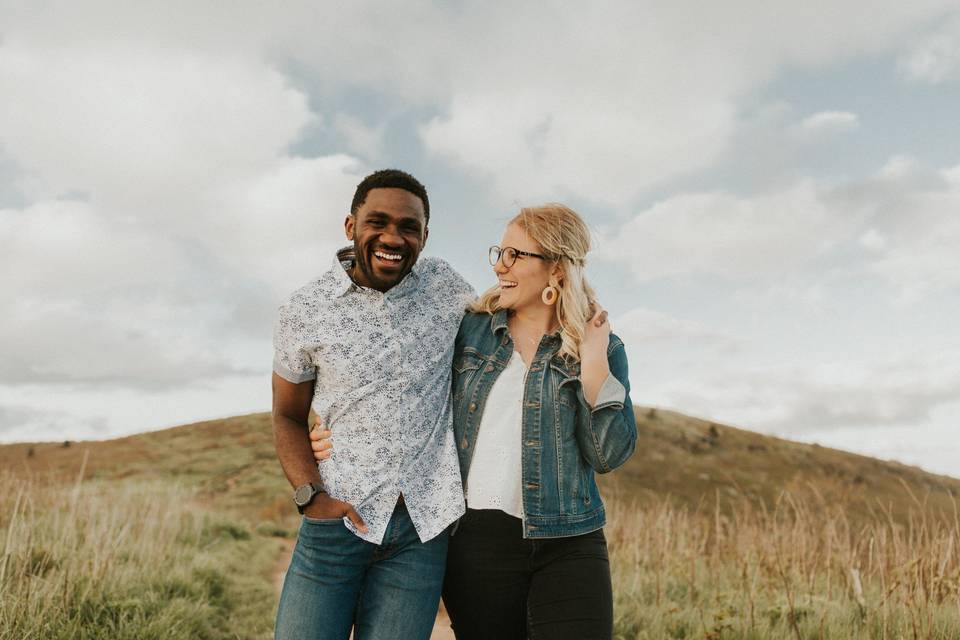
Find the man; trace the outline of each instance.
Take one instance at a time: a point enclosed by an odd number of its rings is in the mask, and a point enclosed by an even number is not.
[[[413,176],[397,170],[383,170],[366,177],[358,186],[343,227],[352,246],[339,251],[330,270],[292,295],[280,308],[274,336],[273,423],[276,450],[285,474],[295,490],[294,501],[304,517],[282,592],[276,626],[276,639],[347,639],[352,625],[358,640],[429,638],[437,611],[445,563],[448,527],[464,512],[463,493],[451,424],[450,382],[454,340],[464,311],[475,292],[446,262],[435,258],[418,259],[427,239],[430,210],[426,190]],[[319,472],[308,436],[308,415],[311,407],[324,424],[332,426],[335,451]]]

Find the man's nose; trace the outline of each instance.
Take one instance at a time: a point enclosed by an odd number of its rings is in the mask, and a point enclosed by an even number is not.
[[[403,240],[396,228],[388,227],[380,235],[379,240],[381,244],[392,247],[403,247]]]

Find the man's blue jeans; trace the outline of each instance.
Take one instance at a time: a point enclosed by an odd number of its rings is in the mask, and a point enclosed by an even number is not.
[[[372,544],[357,537],[344,526],[342,520],[315,520],[304,517],[291,563],[285,578],[278,611],[275,633],[276,640],[346,640],[354,624],[354,640],[429,640],[438,610],[449,538],[446,531],[425,544],[420,542],[405,506],[401,503],[395,508],[381,545]]]

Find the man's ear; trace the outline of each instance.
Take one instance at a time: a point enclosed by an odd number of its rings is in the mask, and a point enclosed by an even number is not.
[[[344,226],[347,241],[353,241],[354,237],[355,218],[354,218],[353,214],[348,214],[345,219]]]
[[[429,228],[425,226],[423,234],[423,240],[421,246],[421,250],[426,245],[429,234]]]

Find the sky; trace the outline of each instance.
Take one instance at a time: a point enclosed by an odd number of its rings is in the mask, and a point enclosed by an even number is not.
[[[432,216],[426,253],[450,261],[480,291],[494,283],[485,253],[520,206],[560,201],[579,211],[595,234],[587,271],[628,351],[632,400],[778,436],[851,450],[960,477],[960,53],[960,0],[781,1],[532,3],[462,2],[349,3],[0,1],[0,441],[101,439],[205,419],[269,410],[272,319],[283,297],[329,268],[354,188],[364,175],[384,166],[409,170],[429,187]]]

